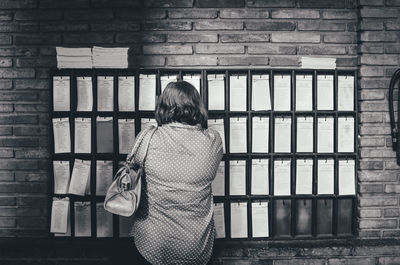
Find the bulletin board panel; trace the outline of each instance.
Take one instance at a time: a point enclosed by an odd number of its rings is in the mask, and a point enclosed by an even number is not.
[[[140,77],[155,75],[155,96],[160,95],[165,84],[161,77],[175,77],[179,80],[199,78],[199,91],[208,111],[210,125],[214,121],[223,120],[225,151],[222,163],[224,170],[219,172],[223,175],[223,193],[214,196],[215,206],[222,205],[220,220],[216,221],[218,240],[240,240],[351,237],[356,234],[356,206],[358,159],[358,122],[357,71],[339,70],[301,70],[279,69],[268,70],[252,69],[215,70],[169,69],[63,69],[52,71],[52,78],[69,78],[69,106],[67,110],[54,110],[54,81],[51,91],[50,120],[53,127],[50,137],[50,172],[49,195],[50,209],[54,198],[69,198],[69,232],[57,236],[80,237],[129,237],[129,219],[112,215],[111,229],[99,230],[99,212],[105,196],[96,194],[96,161],[112,161],[112,177],[118,169],[120,162],[125,160],[126,155],[119,152],[119,131],[118,120],[134,119],[135,136],[141,131],[142,122],[154,118],[154,110],[139,110]],[[68,161],[70,176],[74,168],[74,161],[90,161],[88,189],[83,196],[62,192],[55,193],[55,177],[53,161]],[[75,153],[75,118],[86,118],[90,120],[90,151],[86,153]],[[134,108],[130,111],[119,111],[119,77],[134,77]],[[112,118],[112,151],[98,152],[97,116]],[[54,120],[67,118],[69,124],[70,152],[55,152]],[[93,106],[90,110],[78,111],[77,77],[91,77]],[[98,79],[113,76],[112,109],[108,111],[98,111]],[[265,172],[266,193],[257,193],[252,190],[259,188],[253,176],[253,166],[258,161],[268,161]],[[263,102],[256,94],[255,79],[265,79],[264,85],[269,92],[269,107],[259,109],[253,104]],[[300,138],[306,134],[300,132],[302,118],[310,122],[312,148],[298,151]],[[298,192],[300,186],[306,187],[308,182],[299,183],[298,164],[303,162],[311,165],[311,178],[307,192]],[[243,193],[235,191],[230,181],[239,183],[237,179],[232,180],[234,163],[244,164]],[[265,150],[253,150],[259,147],[252,142],[261,137],[259,133],[256,137],[254,126],[258,119],[265,121],[266,139],[260,141],[267,145]],[[222,75],[224,88],[218,92],[211,91],[210,79],[217,79]],[[230,138],[234,134],[238,136],[245,134],[245,149],[234,151],[237,141]],[[340,135],[343,131],[341,123],[350,120],[351,137]],[[310,91],[300,90],[301,78],[310,80]],[[242,121],[245,127],[241,134],[233,130],[235,121]],[[327,169],[322,163],[330,164],[331,180],[321,180]],[[342,92],[339,83],[348,79],[346,86],[352,89],[350,94]],[[234,86],[240,86],[234,79],[245,78],[243,91],[235,90]],[[288,90],[284,90],[278,78],[290,80]],[[280,121],[290,121],[284,134],[279,129],[281,125]],[[333,138],[330,145],[323,138],[330,129]],[[80,202],[86,202],[86,215],[81,216]],[[217,102],[211,97],[220,95],[223,102]],[[288,134],[289,138],[286,144],[281,137]],[[245,99],[239,99],[232,96],[243,94]],[[300,101],[311,97],[311,101],[306,104]],[[219,105],[218,110],[210,109],[210,105]],[[343,165],[350,161],[353,166],[349,168]],[[279,149],[278,145],[286,146],[288,150]],[[329,91],[329,79],[332,83],[332,92]],[[280,174],[289,176],[285,181]],[[239,217],[246,217],[237,224]],[[322,88],[328,83],[328,90]],[[279,162],[287,168],[279,167]],[[257,204],[265,207],[257,208]]]

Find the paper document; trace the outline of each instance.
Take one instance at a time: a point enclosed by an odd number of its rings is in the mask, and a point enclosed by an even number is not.
[[[354,125],[354,118],[352,117],[339,117],[338,120],[338,152],[354,152],[354,132],[355,134]]]
[[[53,76],[53,110],[56,111],[69,111],[70,109],[70,77],[68,76]]]
[[[225,134],[224,123],[224,119],[209,119],[208,122],[208,128],[210,128],[218,132],[219,133],[222,140],[223,150],[223,152],[224,154],[226,149],[225,144]]]
[[[347,160],[339,160],[339,170],[338,174],[339,178],[338,182],[339,186],[339,195],[355,195],[356,190],[355,185],[355,162],[352,158]]]
[[[269,75],[253,75],[252,78],[252,110],[258,111],[261,110],[271,110],[271,99],[270,92]]]
[[[214,220],[214,224],[216,231],[216,238],[224,238],[226,237],[225,226],[224,204],[222,203],[215,203],[214,206],[214,214],[213,216]]]
[[[252,152],[255,153],[268,153],[269,149],[269,117],[253,117],[252,120]]]
[[[53,161],[53,166],[54,186],[54,194],[67,194],[70,178],[70,165],[69,161]]]
[[[90,185],[90,173],[91,161],[89,160],[85,160],[75,159],[74,162],[71,179],[69,187],[69,193],[81,196],[84,196],[87,190],[87,186]]]
[[[77,77],[77,111],[92,111],[93,109],[93,94],[92,81],[92,77],[84,76],[86,77]]]
[[[148,75],[142,74],[140,74],[139,81],[139,110],[144,110],[153,111],[155,110],[156,94],[156,75],[152,74]]]
[[[291,117],[287,116],[283,116],[281,117],[275,117],[275,140],[274,142],[275,152],[279,153],[280,152],[290,152],[291,150]]]
[[[297,117],[297,152],[313,152],[313,117],[307,116],[303,117]]]
[[[354,76],[338,76],[338,110],[341,111],[353,111],[354,109]]]
[[[291,161],[289,160],[285,160],[281,159],[283,160],[275,160],[274,163],[274,195],[290,195],[291,193]]]
[[[119,149],[119,153],[122,154],[128,154],[128,152],[132,149],[135,139],[135,120],[133,119],[118,119],[118,129]]]
[[[70,237],[71,235],[71,212],[70,207],[69,205],[67,211],[67,216],[66,220],[67,224],[66,223],[67,228],[65,233],[54,233],[54,236],[57,237]],[[69,198],[65,198],[61,199],[57,198],[59,200],[69,200]],[[56,220],[55,222],[61,224],[59,225],[64,225],[60,223],[59,222],[59,221],[55,219]],[[70,205],[70,201],[69,204]]]
[[[334,194],[334,160],[332,159],[319,159],[318,162],[318,190],[317,188],[318,194]]]
[[[56,198],[54,196],[52,204],[51,217],[51,223],[50,232],[53,233],[67,233],[69,214],[70,203],[69,198],[64,198],[62,199]]]
[[[269,193],[269,160],[267,159],[252,159],[251,178],[251,194],[254,195],[268,195]]]
[[[333,149],[334,143],[334,118],[332,117],[325,117],[323,118],[318,118],[318,140],[317,147],[318,153],[331,153],[335,150]]]
[[[98,76],[97,79],[97,110],[100,111],[113,111],[114,96],[114,80],[113,76]]]
[[[247,238],[248,236],[247,212],[247,202],[231,202],[231,238]]]
[[[296,194],[312,194],[313,172],[313,160],[311,159],[298,159],[296,162]]]
[[[229,191],[230,195],[245,195],[246,193],[246,161],[244,160],[231,160],[233,161],[229,161],[230,169],[229,176],[230,178],[229,183]]]
[[[118,105],[119,111],[131,111],[131,112],[135,111],[135,76],[119,76],[118,79]]]
[[[96,203],[96,218],[97,224],[96,228],[97,230],[97,237],[101,238],[106,237],[112,237],[113,235],[113,215],[105,210],[102,202],[100,203]]]
[[[161,92],[163,92],[167,85],[171,82],[177,82],[178,79],[177,75],[168,75],[164,76],[160,76],[161,86]]]
[[[320,110],[333,110],[334,108],[333,104],[334,100],[333,94],[334,88],[334,76],[332,75],[318,75],[317,78],[317,109]]]
[[[230,118],[230,153],[246,153],[247,151],[247,118],[245,117],[232,117],[234,118]]]
[[[221,161],[217,170],[215,178],[212,183],[212,192],[214,196],[225,196],[225,161]]]
[[[129,47],[102,47],[94,46],[92,52],[93,64],[93,68],[128,68],[128,53]]]
[[[96,161],[96,195],[101,196],[105,196],[108,189],[112,182],[113,178],[113,161],[107,161],[100,160]]]
[[[78,237],[90,237],[91,235],[91,211],[90,202],[76,202],[74,203],[75,215],[75,236]]]
[[[71,152],[71,140],[70,131],[69,118],[53,118],[52,120],[53,124],[53,128],[54,148],[54,153],[67,153]]]
[[[96,123],[97,145],[97,153],[112,153],[113,151],[113,118],[111,117],[99,117],[99,115],[96,119]]]
[[[91,153],[91,118],[75,118],[75,143],[74,147],[75,153]]]
[[[72,48],[60,47],[56,47],[57,59],[57,67],[58,69],[67,68],[92,68],[92,49],[90,48]]]
[[[296,110],[299,111],[311,111],[313,108],[313,100],[312,85],[313,79],[312,75],[296,75]]]
[[[291,76],[289,75],[274,75],[274,110],[279,111],[287,111],[291,110]]]
[[[268,211],[268,202],[252,202],[251,207],[252,205],[252,236],[255,237],[267,237],[269,236],[269,232]]]
[[[201,75],[200,75],[194,74],[196,75],[184,75],[183,77],[183,81],[185,81],[191,84],[195,87],[199,94],[200,94],[200,91]]]
[[[208,110],[224,110],[225,108],[225,76],[224,74],[220,74],[216,75],[209,74],[208,76],[207,74],[208,88]]]
[[[230,111],[246,111],[247,107],[247,76],[245,75],[234,75],[236,76],[231,76],[229,77],[230,83],[229,91],[230,97]]]

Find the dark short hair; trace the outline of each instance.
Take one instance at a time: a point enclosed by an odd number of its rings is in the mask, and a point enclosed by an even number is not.
[[[155,113],[155,117],[159,126],[173,122],[185,123],[191,125],[201,124],[202,128],[207,128],[207,112],[198,92],[194,86],[185,81],[178,81],[176,82],[170,82],[159,97],[158,100]]]

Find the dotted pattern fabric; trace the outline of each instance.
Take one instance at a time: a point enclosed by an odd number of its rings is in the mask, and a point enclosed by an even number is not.
[[[132,229],[132,235],[137,248],[143,257],[153,264],[206,264],[211,257],[215,234],[213,219],[213,205],[211,185],[222,157],[222,142],[218,133],[214,130],[178,123],[170,123],[157,128],[150,143],[145,164],[145,177],[142,182],[142,195],[140,204]]]

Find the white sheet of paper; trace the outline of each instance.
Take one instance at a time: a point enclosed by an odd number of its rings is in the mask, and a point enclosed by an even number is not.
[[[140,74],[139,81],[139,110],[144,110],[153,111],[155,110],[156,94],[156,75],[152,74],[150,75]]]
[[[107,161],[100,160],[96,161],[96,195],[98,195],[102,196],[106,195],[107,190],[111,184],[112,183],[113,175],[113,161]]]
[[[135,120],[133,119],[118,119],[118,129],[119,149],[119,153],[122,154],[127,154],[131,149],[134,143],[135,137]]]
[[[334,76],[332,75],[318,75],[317,78],[317,109],[320,110],[332,110],[334,109],[333,100],[334,80]]]
[[[179,78],[175,75],[168,75],[166,76],[160,76],[161,86],[161,92],[163,92],[167,85],[171,82],[176,82],[178,79]]]
[[[252,120],[252,152],[255,153],[268,153],[269,147],[269,117],[253,117]]]
[[[252,205],[252,236],[255,237],[267,237],[269,236],[269,232],[268,211],[268,202],[252,202],[251,207]]]
[[[69,111],[70,109],[70,77],[68,76],[54,76],[53,79],[53,110],[56,111]]]
[[[184,75],[183,77],[183,81],[185,81],[191,84],[195,87],[199,94],[200,94],[200,87],[201,75],[197,75],[198,74],[194,75]]]
[[[313,109],[312,106],[313,99],[312,90],[312,82],[313,80],[312,75],[296,75],[296,110],[299,111],[310,111]]]
[[[221,161],[217,170],[215,179],[213,180],[212,185],[212,192],[214,196],[224,196],[225,194],[225,161]]]
[[[128,217],[119,216],[119,237],[130,237],[130,234],[134,220],[134,216]]]
[[[245,75],[236,75],[234,76],[230,76],[230,85],[229,89],[230,97],[230,111],[246,111],[247,101],[247,76]]]
[[[274,75],[274,110],[279,111],[289,111],[291,108],[291,76],[289,75]]]
[[[275,117],[275,137],[274,146],[275,152],[290,152],[291,150],[291,117],[285,116],[281,117]]]
[[[57,198],[53,198],[51,214],[51,223],[50,232],[53,233],[67,233],[69,215],[69,211],[70,203],[69,198],[65,198],[61,199]]]
[[[231,160],[230,162],[229,160],[230,170],[229,175],[230,179],[229,184],[229,194],[232,195],[245,195],[246,193],[246,161],[242,160]]]
[[[231,238],[244,238],[248,237],[248,233],[247,214],[247,202],[231,202]]]
[[[252,78],[252,110],[258,111],[261,110],[271,110],[271,98],[270,94],[269,75],[253,75]]]
[[[334,160],[332,159],[322,159],[318,160],[318,189],[317,187],[318,194],[334,194]]]
[[[338,120],[338,152],[354,152],[354,132],[355,134],[354,125],[354,118],[352,117],[339,117]]]
[[[57,237],[70,237],[72,233],[71,232],[71,212],[70,207],[68,207],[67,214],[68,218],[67,216],[67,229],[65,233],[54,233],[54,236]],[[69,201],[69,198],[62,198],[64,199],[68,199]]]
[[[118,79],[118,99],[119,111],[135,111],[135,76],[119,76]]]
[[[103,203],[96,203],[96,213],[97,227],[96,225],[97,233],[97,237],[101,238],[106,237],[112,237],[113,235],[113,215],[105,210],[104,207]]]
[[[214,224],[216,231],[216,238],[224,238],[226,237],[225,226],[224,204],[222,203],[215,203],[214,206],[214,214],[213,216],[214,220]]]
[[[289,160],[277,160],[275,161],[274,162],[274,195],[290,195],[291,193],[290,187],[291,185],[291,161]]]
[[[326,117],[324,118],[318,118],[318,136],[317,147],[318,153],[331,153],[335,150],[333,149],[334,141],[334,118],[332,117]]]
[[[77,111],[92,111],[93,109],[93,92],[92,83],[92,79],[93,78],[85,76],[87,77],[77,77]]]
[[[338,110],[341,111],[353,111],[354,109],[354,76],[338,76]]]
[[[296,162],[296,194],[312,194],[313,172],[313,160],[311,159],[298,159]]]
[[[355,195],[355,161],[351,159],[349,160],[339,160],[339,170],[338,175],[339,179],[338,181],[339,191],[339,195]]]
[[[90,169],[91,161],[89,160],[85,160],[75,159],[74,162],[71,179],[69,187],[69,193],[77,195],[84,196],[87,189],[87,187],[90,177]]]
[[[252,159],[251,181],[251,194],[256,195],[268,195],[269,193],[269,160],[267,159]]]
[[[96,119],[96,137],[97,153],[112,153],[113,151],[114,142],[113,138],[113,117],[103,117],[97,116]]]
[[[75,143],[74,147],[75,153],[91,153],[91,119],[89,118],[75,118]]]
[[[142,118],[141,121],[141,130],[145,129],[147,127],[152,125],[157,127],[157,121],[155,119],[151,118]]]
[[[219,133],[222,140],[223,148],[223,152],[224,154],[226,149],[225,144],[225,138],[224,119],[209,119],[208,122],[208,128],[212,128],[213,129]]]
[[[297,152],[313,152],[313,117],[307,116],[303,117],[297,117]]]
[[[98,76],[97,79],[97,110],[100,111],[113,111],[114,95],[114,89],[113,91],[114,85],[114,80],[113,76]]]
[[[74,203],[75,215],[75,236],[78,237],[90,237],[91,235],[91,213],[90,202],[76,202]]]
[[[247,123],[247,118],[245,117],[237,117],[233,118],[230,118],[230,153],[246,153],[247,151],[247,129],[246,131]]]
[[[53,165],[54,185],[54,194],[65,194],[68,192],[68,188],[70,179],[70,165],[69,161],[53,161]]]
[[[71,152],[71,140],[70,131],[69,118],[54,118],[52,119],[53,125],[54,147],[54,153],[67,153]]]
[[[209,74],[211,75],[207,75],[208,87],[208,110],[224,110],[225,108],[225,75],[221,74],[215,75]]]

